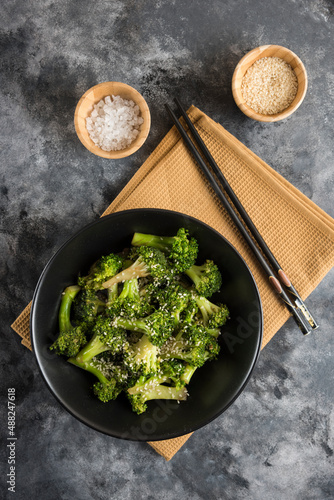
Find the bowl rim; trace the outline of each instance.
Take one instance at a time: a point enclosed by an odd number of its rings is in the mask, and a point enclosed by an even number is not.
[[[256,47],[246,53],[239,61],[233,73],[232,80],[232,92],[235,103],[244,114],[254,120],[269,123],[280,121],[292,115],[297,110],[304,100],[308,86],[308,80],[306,68],[298,55],[293,52],[292,50],[280,45],[269,44]],[[240,86],[236,84],[237,81],[241,81],[248,68],[256,61],[267,56],[262,53],[269,49],[274,49],[291,57],[291,60],[295,60],[300,70],[297,75],[298,85],[302,85],[302,91],[299,95],[297,94],[293,102],[284,110],[282,112],[271,115],[264,115],[255,111],[249,106],[246,103],[242,95]],[[242,64],[258,52],[258,57],[242,72]],[[280,58],[280,55],[275,56]],[[285,60],[282,56],[281,59]],[[303,78],[300,83],[301,77]]]
[[[129,441],[159,441],[183,436],[205,426],[217,418],[229,408],[241,394],[249,382],[256,366],[260,355],[263,338],[263,308],[260,294],[254,277],[247,264],[241,255],[229,241],[219,232],[204,222],[192,216],[176,211],[163,209],[149,208],[138,208],[132,209],[124,210],[103,216],[96,220],[85,225],[64,242],[48,261],[41,273],[35,288],[32,300],[29,323],[32,348],[39,370],[46,385],[53,396],[64,409],[73,417],[88,427],[107,436]],[[106,432],[103,430],[92,425],[73,412],[55,393],[44,371],[40,362],[40,355],[35,343],[35,336],[34,321],[36,313],[36,300],[38,296],[39,289],[48,270],[53,262],[66,246],[81,234],[90,228],[103,222],[106,218],[110,219],[127,214],[131,215],[136,212],[156,212],[175,214],[189,219],[204,226],[208,229],[216,233],[238,256],[247,270],[253,285],[258,303],[259,312],[258,339],[255,353],[247,375],[239,389],[234,396],[225,407],[217,412],[204,422],[191,427],[191,429],[176,431],[167,436],[159,436],[158,432],[149,437],[149,439],[138,436],[134,437],[130,435],[118,435]]]
[[[119,159],[127,157],[135,153],[145,142],[149,134],[151,126],[151,116],[149,107],[143,95],[135,88],[125,83],[116,81],[105,81],[97,84],[87,90],[81,97],[77,103],[74,114],[74,124],[76,133],[80,141],[90,153],[94,154],[97,156],[108,159]],[[79,121],[81,118],[79,115],[79,111],[82,104],[88,95],[92,93],[94,90],[106,85],[108,84],[115,85],[119,85],[134,95],[142,104],[144,108],[145,120],[143,124],[147,130],[145,134],[141,137],[138,136],[128,147],[121,150],[113,151],[105,151],[97,147],[93,151],[92,146],[93,142],[86,139],[85,135],[82,133]]]

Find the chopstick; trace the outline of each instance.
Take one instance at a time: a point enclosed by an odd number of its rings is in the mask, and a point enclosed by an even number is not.
[[[190,138],[170,106],[166,104],[166,108],[185,143],[219,199],[244,238],[267,275],[270,283],[293,316],[304,335],[319,327],[318,326],[295,288],[292,284],[272,253],[248,215],[244,208],[224,176],[177,98],[175,102],[191,133],[195,143]],[[199,149],[212,169],[209,168],[199,152]],[[230,203],[221,187],[222,186],[234,205]],[[286,289],[293,297],[293,302],[286,292]],[[279,280],[275,275],[276,271]]]
[[[279,280],[286,288],[291,295],[295,305],[295,307],[299,308],[313,329],[318,328],[318,325],[306,306],[298,292],[276,259],[247,213],[218,166],[186,113],[179,100],[175,99],[178,108],[200,148],[211,167],[218,180],[221,184],[239,213],[242,219],[256,241],[269,262],[277,274]]]

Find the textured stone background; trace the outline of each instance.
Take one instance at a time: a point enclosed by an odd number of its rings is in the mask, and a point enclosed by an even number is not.
[[[307,301],[311,310],[321,323],[321,331],[304,339],[290,319],[262,353],[250,385],[229,410],[212,423],[197,432],[168,464],[145,443],[126,442],[110,438],[87,428],[66,413],[49,392],[40,375],[32,354],[22,345],[9,326],[31,298],[40,273],[55,250],[80,227],[98,218],[172,126],[163,106],[177,95],[186,107],[192,103],[219,122],[327,212],[333,216],[333,23],[334,7],[332,0],[206,0],[70,0],[14,0],[3,3],[1,11],[1,240],[1,379],[4,396],[9,386],[17,389],[17,481],[15,498],[68,499],[203,499],[306,500],[334,498],[333,455],[333,298],[334,276],[332,271]],[[124,81],[143,93],[153,114],[150,137],[139,152],[127,159],[112,162],[92,155],[78,142],[72,122],[77,99],[91,86],[106,80]],[[238,60],[251,48],[270,43],[285,45],[297,53],[306,65],[310,86],[303,105],[289,120],[265,126],[244,117],[235,105],[231,93],[231,77]],[[7,499],[5,477],[7,471],[5,447],[6,428],[5,401],[1,406],[2,471],[1,484],[2,497]]]

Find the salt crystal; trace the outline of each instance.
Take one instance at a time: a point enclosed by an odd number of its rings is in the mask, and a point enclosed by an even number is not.
[[[133,101],[124,99],[119,96],[106,96],[104,100],[100,100],[98,104],[94,105],[94,108],[90,116],[86,120],[86,127],[92,141],[103,150],[108,151],[112,151],[121,150],[129,146],[138,135],[140,127],[143,123],[143,119],[140,115],[140,111],[138,106]]]

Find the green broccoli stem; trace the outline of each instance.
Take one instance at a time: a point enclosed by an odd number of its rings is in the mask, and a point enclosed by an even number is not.
[[[204,297],[200,296],[196,296],[195,299],[197,306],[198,306],[203,317],[204,324],[206,325],[208,322],[210,317],[213,313],[218,311],[220,308],[214,304]]]
[[[140,319],[134,319],[120,318],[120,317],[115,320],[115,326],[123,328],[132,331],[138,331],[144,334],[148,334],[150,333],[148,328],[144,320]]]
[[[80,363],[86,363],[90,361],[93,357],[110,349],[108,346],[100,340],[99,334],[94,334],[90,340],[77,355],[75,359]]]
[[[158,385],[147,392],[143,394],[145,401],[153,400],[157,399],[174,400],[183,401],[187,399],[187,394],[188,396],[187,389],[184,387],[180,388],[172,387],[164,385]]]
[[[199,308],[204,308],[209,314],[219,310],[220,308],[219,306],[211,302],[209,299],[199,295],[195,296],[195,300]]]
[[[128,393],[128,397],[132,406],[133,411],[137,413],[137,414],[141,414],[145,412],[147,408],[146,402],[152,400],[162,399],[167,400],[173,400],[177,401],[186,400],[188,395],[187,390],[184,386],[180,388],[163,385],[159,384],[145,392],[140,391],[140,392],[133,394]]]
[[[186,385],[188,385],[191,379],[197,368],[198,367],[193,366],[188,363],[187,363],[184,371],[180,378]]]
[[[107,308],[118,296],[118,283],[113,284],[115,285],[110,286],[107,290],[107,304],[106,302]]]
[[[207,328],[207,332],[211,335],[216,338],[218,338],[220,334],[221,333],[220,328]]]
[[[73,358],[73,357],[66,360],[70,363],[82,369],[91,373],[97,377],[100,382],[104,384],[108,382],[108,380],[102,373],[102,372],[88,362],[81,362],[76,359],[78,358]]]
[[[146,375],[139,378],[134,386],[128,389],[128,394],[146,393],[154,389],[157,385],[161,384],[167,380],[169,378],[168,375],[163,374],[161,375],[155,375],[147,379]]]
[[[176,328],[180,323],[180,317],[182,310],[181,308],[180,310],[174,311],[171,314],[171,315],[174,319],[174,328]]]
[[[134,279],[134,278],[145,277],[149,275],[147,266],[140,256],[131,266],[130,266],[120,272],[102,284],[103,288],[107,289],[116,283],[119,283]]]
[[[170,252],[172,246],[176,238],[172,237],[162,236],[164,237],[154,235],[139,233],[138,232],[134,234],[131,244],[134,246],[148,246],[153,247],[164,252]]]
[[[82,288],[76,285],[68,286],[64,291],[62,297],[59,312],[59,329],[61,333],[68,331],[72,328],[72,325],[70,319],[72,302],[78,293]]]
[[[132,300],[139,301],[140,299],[139,289],[138,280],[137,278],[133,278],[133,279],[125,281],[122,292],[120,293],[119,297],[123,299],[127,298]]]
[[[196,287],[201,280],[201,273],[204,269],[204,266],[200,266],[194,265],[188,269],[183,272],[192,280]]]
[[[192,356],[191,351],[189,352],[184,349],[187,347],[186,341],[185,343],[179,333],[173,341],[168,347],[166,345],[164,346],[163,357],[165,360],[170,359],[176,359],[187,362],[191,360]]]

